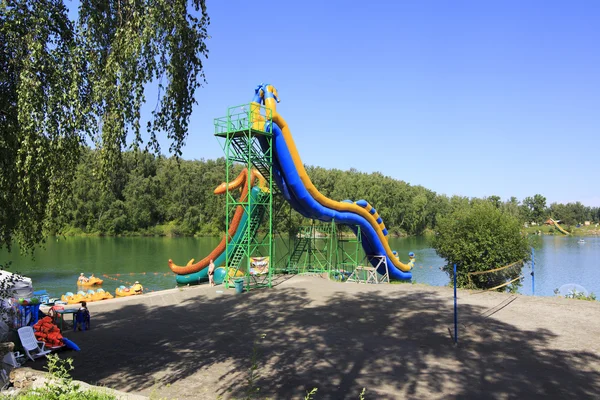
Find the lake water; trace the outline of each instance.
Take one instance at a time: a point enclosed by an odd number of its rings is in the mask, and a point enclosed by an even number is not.
[[[77,291],[76,280],[81,271],[88,276],[92,273],[104,279],[103,289],[113,292],[120,285],[128,285],[138,280],[149,290],[159,290],[176,287],[175,280],[167,265],[169,257],[180,265],[185,265],[190,258],[201,259],[218,244],[219,238],[165,238],[159,237],[141,238],[70,237],[72,238],[49,239],[44,248],[36,250],[34,259],[19,255],[16,248],[10,254],[4,249],[0,250],[0,263],[12,260],[11,272],[19,272],[33,279],[35,290],[45,289],[53,296],[59,296],[67,291]],[[575,283],[583,286],[589,291],[600,295],[600,237],[584,237],[585,243],[578,243],[579,237],[537,236],[532,238],[535,254],[535,295],[552,296],[554,290],[564,284]],[[424,237],[411,238],[390,238],[390,245],[402,255],[401,259],[407,262],[408,251],[414,251],[418,257],[413,275],[416,282],[439,286],[448,284],[448,276],[439,269],[445,262],[438,256]],[[525,277],[521,291],[525,295],[532,295],[531,265],[527,264],[522,271]],[[283,252],[284,246],[283,241],[278,241],[276,251]]]

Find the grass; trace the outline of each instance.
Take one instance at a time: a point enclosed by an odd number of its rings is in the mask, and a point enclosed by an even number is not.
[[[564,295],[565,298],[570,299],[589,301],[596,301],[597,299],[596,295],[593,292],[588,295],[587,295],[583,292],[578,292],[577,290],[573,290],[568,293],[569,294]],[[554,290],[555,295],[560,296],[559,288]]]
[[[71,358],[65,359],[61,359],[58,355],[52,354],[47,355],[48,362],[46,368],[48,371],[46,385],[42,388],[29,390],[23,393],[16,394],[16,397],[7,397],[22,400],[37,400],[41,399],[50,400],[117,400],[116,396],[99,390],[82,390],[79,384],[73,383],[70,373],[74,368],[72,365],[73,360]]]

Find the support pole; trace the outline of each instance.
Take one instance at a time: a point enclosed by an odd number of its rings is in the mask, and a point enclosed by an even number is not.
[[[455,263],[454,265],[454,280],[453,278],[454,284],[454,340],[456,346],[458,343],[458,333],[457,312],[457,267]]]
[[[532,268],[531,276],[532,278],[532,296],[536,295],[535,294],[535,275],[534,271],[535,267],[535,252],[533,246],[531,249]]]

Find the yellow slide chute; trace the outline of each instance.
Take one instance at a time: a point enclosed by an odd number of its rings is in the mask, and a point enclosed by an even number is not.
[[[549,219],[558,230],[562,233],[566,235],[569,235],[570,233],[562,228],[558,223],[558,222],[551,218],[549,218]]]

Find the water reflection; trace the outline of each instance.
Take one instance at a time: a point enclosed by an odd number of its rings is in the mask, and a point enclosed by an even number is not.
[[[103,288],[112,291],[120,285],[139,280],[149,289],[158,290],[175,287],[175,283],[166,262],[170,257],[178,264],[185,264],[191,257],[200,260],[218,244],[220,238],[118,238],[77,237],[48,241],[45,248],[35,251],[35,259],[19,255],[16,248],[10,255],[4,250],[0,250],[0,263],[13,260],[11,271],[19,271],[33,279],[36,289],[45,289],[54,295],[76,290],[75,282],[80,271],[89,276],[91,272],[100,277],[107,274]],[[579,237],[549,236],[531,236],[531,242],[535,250],[535,295],[552,296],[554,289],[568,283],[578,284],[600,296],[600,237],[584,237],[585,243],[579,243]],[[390,238],[390,246],[400,254],[401,261],[408,262],[408,254],[411,250],[416,253],[417,260],[413,275],[416,282],[439,286],[447,285],[450,279],[440,268],[446,262],[435,253],[426,237],[411,238]],[[531,265],[527,264],[523,270],[524,280],[521,292],[527,295],[532,295]],[[288,240],[278,239],[275,244],[277,261],[287,252]],[[354,253],[355,244],[345,243],[347,253]]]

